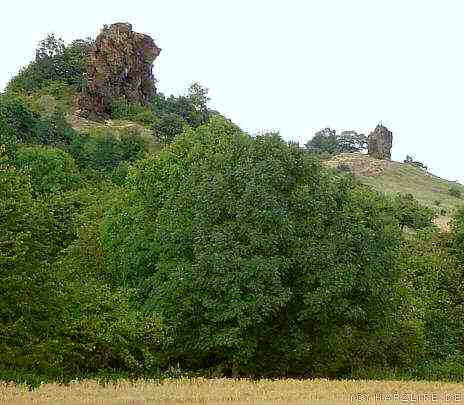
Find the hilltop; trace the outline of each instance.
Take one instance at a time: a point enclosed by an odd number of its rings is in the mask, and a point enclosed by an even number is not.
[[[435,222],[443,229],[447,229],[449,221],[456,209],[464,203],[464,199],[450,194],[450,189],[456,189],[461,190],[461,195],[464,196],[464,185],[443,179],[413,165],[389,160],[379,160],[362,153],[342,153],[323,162],[326,166],[336,168],[345,165],[350,167],[352,173],[363,183],[372,187],[376,190],[388,194],[411,194],[422,204],[435,210],[437,214]]]

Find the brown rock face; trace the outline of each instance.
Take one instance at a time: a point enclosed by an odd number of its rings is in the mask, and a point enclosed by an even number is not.
[[[161,51],[150,36],[132,31],[132,25],[128,23],[117,23],[110,26],[105,26],[96,39],[95,44],[92,50],[87,71],[87,84],[83,91],[79,100],[79,105],[82,115],[91,119],[103,119],[108,118],[111,99],[124,98],[130,102],[146,103],[155,93],[155,82],[152,71],[152,64]]]
[[[385,127],[379,124],[375,129],[368,137],[368,154],[372,157],[379,159],[391,159],[391,152],[393,136],[392,132]]]

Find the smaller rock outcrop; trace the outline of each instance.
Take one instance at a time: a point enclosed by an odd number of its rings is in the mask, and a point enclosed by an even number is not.
[[[375,129],[368,137],[368,155],[374,158],[379,159],[386,159],[391,160],[391,150],[392,146],[393,136],[392,132],[388,130],[385,126],[379,124]]]
[[[130,23],[117,23],[110,26],[105,26],[98,36],[92,49],[86,74],[87,78],[87,84],[83,91],[79,100],[81,115],[95,120],[108,118],[111,99],[123,98],[129,101],[144,104],[155,94],[155,82],[152,72],[152,64],[162,50],[157,47],[150,36],[134,32]]]

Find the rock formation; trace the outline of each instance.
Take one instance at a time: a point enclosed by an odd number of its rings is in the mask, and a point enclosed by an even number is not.
[[[161,51],[150,36],[132,31],[132,25],[128,23],[117,23],[110,26],[105,26],[96,39],[90,57],[86,74],[87,83],[81,94],[79,101],[80,112],[83,116],[93,119],[104,119],[109,117],[111,99],[124,98],[130,102],[147,103],[155,93],[155,82],[152,71],[152,64]]]
[[[392,132],[382,125],[380,123],[375,129],[368,137],[368,152],[369,156],[379,159],[391,159],[391,152],[393,136]]]

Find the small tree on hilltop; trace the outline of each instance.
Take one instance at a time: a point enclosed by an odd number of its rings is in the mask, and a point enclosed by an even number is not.
[[[312,139],[306,143],[306,147],[309,151],[317,153],[327,153],[331,155],[342,153],[364,152],[367,148],[367,138],[364,134],[360,134],[352,130],[343,131],[338,135],[335,130],[328,127],[317,132]]]
[[[404,161],[404,163],[412,165],[426,171],[428,170],[428,167],[423,163],[419,161],[414,160],[414,159],[411,155],[407,155]]]

